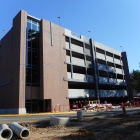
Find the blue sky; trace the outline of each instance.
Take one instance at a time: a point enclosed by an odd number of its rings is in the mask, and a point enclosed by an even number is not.
[[[139,55],[140,51],[139,47],[140,43],[140,0],[0,0],[0,38],[12,27],[12,20],[17,13],[22,9],[26,11],[31,15],[41,19],[46,19],[55,23],[59,25],[58,16],[62,17],[61,18],[61,22],[62,26],[84,36],[90,37],[89,30],[91,30],[91,35],[94,40],[113,48],[119,51],[126,51],[128,59],[130,73],[133,69],[138,71],[140,64],[139,66],[140,59]],[[3,32],[4,29],[6,32]]]

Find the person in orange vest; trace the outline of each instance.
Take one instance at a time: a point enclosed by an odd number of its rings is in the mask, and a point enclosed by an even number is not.
[[[126,110],[123,102],[122,101],[122,106],[123,114],[125,115],[126,114]]]

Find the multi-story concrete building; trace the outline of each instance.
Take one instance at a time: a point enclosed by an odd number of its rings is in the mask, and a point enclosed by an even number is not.
[[[127,59],[126,53],[115,50],[86,37],[76,34],[65,28],[43,19],[38,19],[27,14],[26,11],[21,10],[15,17],[13,20],[13,26],[4,37],[0,40],[0,113],[18,113],[35,112],[40,111],[40,112],[53,110],[55,106],[62,106],[66,106],[73,103],[80,103],[87,99],[92,100],[100,100],[100,102],[106,101],[111,102],[117,102],[131,100],[132,96]]]

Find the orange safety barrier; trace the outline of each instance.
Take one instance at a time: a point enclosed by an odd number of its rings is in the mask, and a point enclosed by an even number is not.
[[[92,110],[92,107],[89,107],[90,111]]]
[[[134,103],[134,107],[136,107],[135,102]]]
[[[110,107],[110,111],[112,111],[112,104]]]
[[[98,113],[99,112],[97,103],[96,105],[96,109]]]
[[[102,110],[104,110],[104,107],[102,102]]]
[[[105,103],[106,109],[107,112],[110,108],[110,112],[111,111],[113,110],[112,105],[112,103],[107,103],[111,105],[110,106],[106,104]]]
[[[93,110],[92,105],[91,107],[89,103],[87,109],[91,112]]]
[[[137,100],[137,107],[139,107],[139,102]]]
[[[113,109],[112,107],[112,103],[109,104],[111,104],[110,107],[110,111],[114,110]]]
[[[105,112],[106,111],[110,111],[108,110],[112,111],[113,110],[112,105],[111,103],[107,103],[111,105],[103,104],[104,103],[100,104],[96,104],[96,111],[98,112],[105,109]],[[89,108],[90,110],[92,109],[90,108]],[[105,108],[105,107],[106,107],[107,108]]]
[[[76,105],[76,112],[78,109],[78,105]]]
[[[108,105],[106,105],[106,111],[108,111]]]
[[[54,111],[55,113],[60,112],[60,110],[59,105],[57,105],[54,107]]]
[[[70,104],[66,105],[59,105],[59,112],[69,111],[70,113]]]

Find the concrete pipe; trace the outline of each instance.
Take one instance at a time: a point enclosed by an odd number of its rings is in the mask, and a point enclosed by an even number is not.
[[[27,128],[20,125],[16,122],[14,122],[10,124],[10,127],[14,133],[18,136],[23,139],[29,138],[30,133],[28,129]]]
[[[12,138],[13,134],[12,130],[7,126],[9,125],[3,124],[0,126],[0,140],[10,140]]]
[[[50,119],[50,125],[68,125],[70,122],[70,118],[68,117],[61,117],[55,116],[51,116]]]

